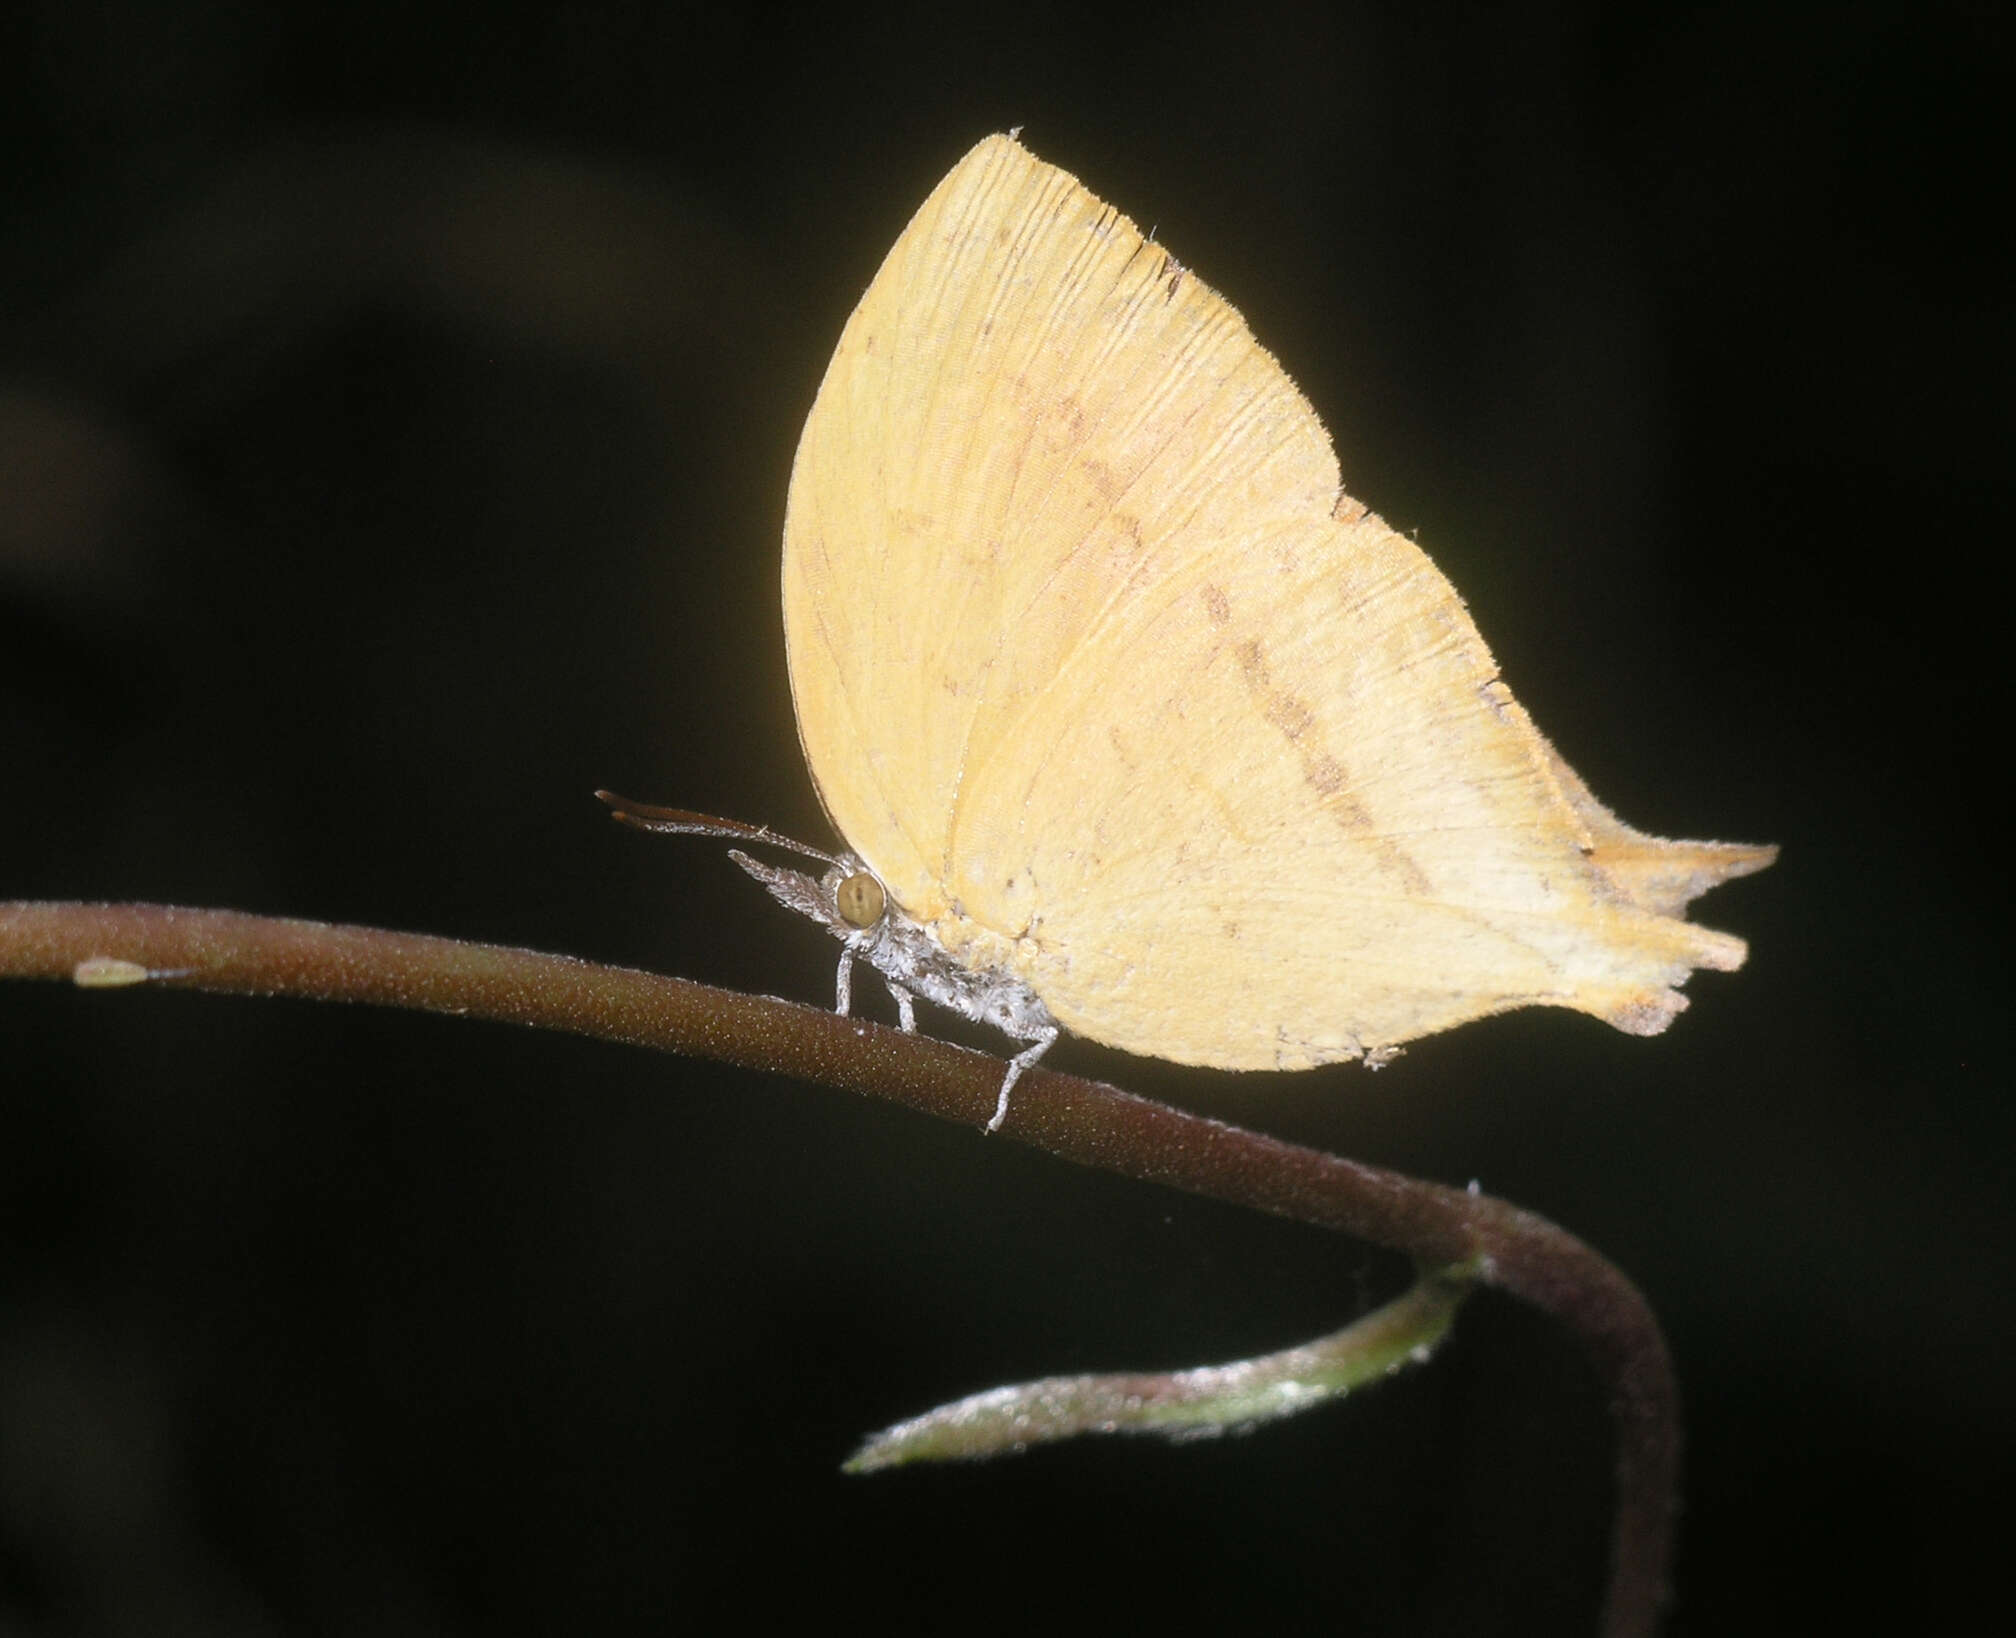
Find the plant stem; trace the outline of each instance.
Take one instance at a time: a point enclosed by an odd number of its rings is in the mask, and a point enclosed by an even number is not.
[[[538,952],[317,922],[148,905],[0,903],[0,976],[81,981],[99,989],[148,985],[384,1005],[553,1029],[785,1074],[883,1098],[979,1129],[995,1110],[1000,1062],[950,1044],[787,1002]],[[1548,1221],[1497,1199],[1399,1175],[1172,1109],[1094,1082],[1035,1068],[1011,1104],[1002,1134],[1075,1162],[1332,1229],[1409,1254],[1425,1268],[1474,1263],[1479,1278],[1552,1314],[1578,1341],[1603,1383],[1617,1440],[1616,1515],[1602,1631],[1610,1638],[1646,1638],[1656,1630],[1667,1587],[1679,1456],[1677,1391],[1664,1339],[1648,1304],[1616,1267]]]

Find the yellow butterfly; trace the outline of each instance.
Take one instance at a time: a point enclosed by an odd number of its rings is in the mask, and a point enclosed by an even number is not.
[[[1065,1030],[1148,1056],[1234,1069],[1293,1069],[1351,1058],[1379,1064],[1405,1040],[1534,1003],[1581,1009],[1633,1034],[1658,1034],[1686,1004],[1676,988],[1695,968],[1736,969],[1745,944],[1681,919],[1689,899],[1772,861],[1772,847],[1659,840],[1628,828],[1594,799],[1512,699],[1456,591],[1421,551],[1344,492],[1329,439],[1311,407],[1229,304],[1066,173],[997,135],[968,152],[912,218],[846,326],[802,434],[791,483],[783,552],[783,605],[791,681],[806,762],[845,849],[820,879],[735,857],[775,895],[843,940],[838,1007],[846,1012],[856,957],[883,972],[911,1029],[913,994],[999,1027],[1025,1046],[1007,1066],[994,1127],[1017,1077]],[[777,842],[766,830],[613,800],[634,823]]]

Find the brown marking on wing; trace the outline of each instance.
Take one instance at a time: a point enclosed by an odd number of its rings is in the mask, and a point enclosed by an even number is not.
[[[1314,714],[1302,698],[1273,685],[1259,639],[1246,639],[1235,650],[1242,675],[1264,719],[1294,747],[1301,762],[1304,781],[1322,797],[1322,805],[1348,833],[1372,846],[1387,869],[1399,877],[1411,892],[1428,897],[1433,886],[1415,861],[1391,838],[1377,834],[1371,814],[1352,793],[1343,763],[1316,742]]]

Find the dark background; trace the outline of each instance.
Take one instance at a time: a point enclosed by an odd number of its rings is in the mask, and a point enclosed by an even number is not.
[[[975,138],[1011,124],[1230,296],[1326,418],[1351,491],[1423,541],[1466,596],[1516,691],[1601,796],[1641,827],[1783,843],[1782,863],[1699,907],[1754,943],[1746,972],[1696,978],[1693,1011],[1649,1043],[1564,1013],[1512,1015],[1419,1044],[1391,1069],[1245,1079],[1062,1046],[1055,1060],[1235,1121],[1523,1202],[1584,1236],[1639,1280],[1670,1328],[1689,1411],[1676,1633],[1944,1630],[2001,1588],[2011,1457],[2006,899],[1986,785],[2008,752],[1981,699],[2005,659],[2012,306],[2002,238],[2012,80],[2000,6],[1170,6],[1123,16],[1047,4],[743,17],[663,5],[37,3],[0,28],[0,894],[209,904],[511,941],[815,1000],[830,995],[832,952],[703,843],[620,833],[589,797],[597,784],[827,837],[795,744],[774,588],[785,483],[797,433],[843,319],[912,209]],[[836,1471],[858,1434],[961,1392],[1045,1373],[1225,1360],[1328,1330],[1394,1284],[1389,1260],[1358,1245],[1099,1175],[832,1091],[497,1026],[293,1004],[15,986],[0,992],[0,1631],[11,1634],[629,1632],[746,1622],[1454,1633],[1586,1632],[1602,1569],[1608,1451],[1591,1383],[1546,1324],[1485,1298],[1432,1368],[1301,1422],[1188,1448],[1096,1440],[1000,1465],[849,1480]]]

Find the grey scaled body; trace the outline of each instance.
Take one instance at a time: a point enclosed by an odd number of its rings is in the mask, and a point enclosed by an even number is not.
[[[901,1028],[915,1032],[914,997],[920,997],[972,1020],[993,1026],[1026,1046],[1009,1060],[988,1131],[997,1130],[1005,1118],[1012,1089],[1024,1070],[1037,1061],[1058,1036],[1060,1028],[1041,999],[1021,979],[1000,970],[970,968],[952,957],[928,929],[910,917],[876,885],[882,912],[868,926],[859,925],[841,912],[842,887],[874,874],[854,855],[841,853],[821,877],[765,864],[734,848],[729,855],[783,904],[823,926],[844,945],[837,976],[836,1012],[850,1015],[852,968],[857,957],[880,971],[897,1003]]]

